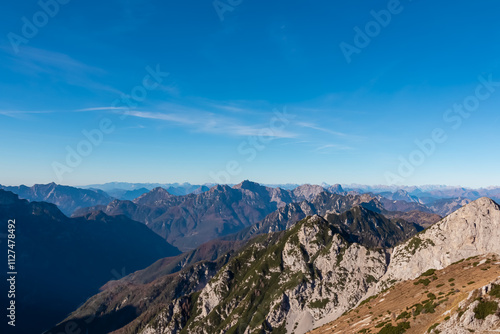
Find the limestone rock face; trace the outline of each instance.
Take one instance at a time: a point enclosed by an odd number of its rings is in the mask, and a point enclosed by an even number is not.
[[[478,319],[475,310],[481,302],[500,303],[500,298],[490,295],[489,293],[494,286],[498,286],[500,284],[500,280],[497,281],[489,284],[477,290],[470,292],[468,298],[462,301],[459,305],[460,312],[455,313],[446,321],[437,326],[433,333],[452,334],[468,334],[472,332],[479,333],[500,332],[500,319],[498,309],[487,316],[483,319]]]
[[[244,333],[269,332],[277,330],[302,334],[340,315],[354,306],[386,271],[385,252],[370,250],[361,245],[348,243],[339,231],[320,216],[314,216],[303,220],[288,231],[266,237],[250,246],[231,261],[202,289],[194,304],[194,309],[184,331],[191,333],[223,333],[236,326]],[[144,329],[143,333],[170,333],[179,333],[182,328],[177,324],[186,323],[180,308],[175,302],[156,317],[149,326]]]
[[[416,278],[429,269],[441,269],[457,261],[473,256],[490,253],[500,253],[500,207],[495,202],[488,198],[480,198],[453,213],[421,233],[399,246],[395,247],[388,270],[379,284],[379,289],[383,289],[391,281],[398,281]]]

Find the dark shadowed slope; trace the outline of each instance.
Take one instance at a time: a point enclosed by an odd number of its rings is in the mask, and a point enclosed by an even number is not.
[[[180,252],[142,224],[131,220],[123,216],[110,217],[100,211],[81,218],[67,218],[54,204],[21,200],[13,193],[0,190],[0,220],[5,224],[10,219],[15,219],[16,231],[15,241],[17,280],[17,316],[19,320],[14,333],[38,333],[64,318],[67,313],[74,309],[88,297],[96,293],[99,287],[111,279],[118,279],[123,275],[148,266],[160,258],[176,255]],[[3,253],[7,254],[6,239],[2,239],[1,248]],[[7,291],[6,282],[3,278],[1,284],[2,291]]]

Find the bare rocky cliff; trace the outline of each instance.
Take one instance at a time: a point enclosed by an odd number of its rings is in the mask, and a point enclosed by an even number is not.
[[[387,282],[396,280],[398,281],[416,278],[429,269],[441,269],[457,261],[473,256],[490,253],[500,254],[500,206],[488,198],[481,198],[456,211],[442,220],[411,239],[395,248],[386,274],[378,288],[383,288]]]

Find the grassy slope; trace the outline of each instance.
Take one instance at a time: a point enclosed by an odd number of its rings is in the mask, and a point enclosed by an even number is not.
[[[477,289],[497,279],[500,275],[499,255],[488,255],[487,256],[471,258],[459,263],[452,264],[448,267],[433,274],[397,284],[388,290],[365,302],[353,310],[333,322],[312,331],[311,334],[321,334],[378,333],[381,329],[389,324],[396,326],[400,323],[409,322],[410,326],[404,333],[425,333],[432,325],[443,321],[445,317],[457,312],[458,304],[467,297],[470,291]],[[418,307],[411,307],[417,304],[427,305],[427,309],[434,313],[421,311],[418,315],[414,316]]]

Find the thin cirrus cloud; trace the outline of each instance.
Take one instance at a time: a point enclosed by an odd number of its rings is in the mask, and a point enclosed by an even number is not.
[[[131,110],[125,107],[112,107],[106,106],[80,109],[76,111],[108,111],[114,113],[124,113],[128,116],[143,119],[162,121],[188,129],[195,133],[205,133],[217,135],[242,136],[264,136],[272,138],[295,139],[304,140],[312,134],[317,138],[317,131],[335,136],[344,141],[352,141],[356,136],[324,128],[310,121],[302,121],[294,120],[298,115],[290,115],[290,120],[284,129],[276,129],[271,127],[271,120],[276,114],[262,111],[265,107],[259,104],[254,104],[247,106],[240,103],[222,103],[214,101],[194,99],[195,105],[189,105],[170,102],[164,102],[154,106],[155,111]],[[333,150],[342,150],[351,149],[350,146],[339,144],[335,145],[324,145],[312,151],[322,153]],[[262,121],[258,124],[248,124],[247,116],[251,114],[253,119],[259,117]],[[220,111],[230,111],[231,116],[220,115]],[[234,118],[233,115],[239,115],[239,118]]]
[[[45,75],[49,75],[52,80],[59,81],[74,86],[82,87],[92,91],[98,90],[110,92],[116,94],[123,94],[118,89],[102,83],[102,77],[108,73],[105,70],[86,64],[75,59],[66,54],[58,52],[27,46],[24,46],[21,52],[16,55],[11,55],[11,50],[3,46],[0,49],[8,55],[4,57],[8,62],[2,65],[17,74],[22,74],[28,77],[39,78]]]
[[[352,147],[340,144],[327,144],[316,148],[316,149],[313,150],[313,152],[318,153],[330,153],[334,151],[341,151],[350,150],[354,149]]]
[[[268,126],[248,125],[242,124],[235,120],[219,116],[212,113],[202,113],[195,116],[191,115],[187,116],[183,114],[173,113],[149,112],[132,110],[127,112],[127,115],[139,118],[164,121],[187,127],[196,132],[237,136],[254,136],[261,135],[277,139],[280,138],[296,138],[298,135],[289,131],[277,129],[272,129]]]
[[[0,115],[18,119],[26,119],[29,115],[42,114],[47,114],[55,112],[56,111],[48,111],[50,110],[44,111],[32,111],[18,110],[14,111],[12,110],[0,110]]]
[[[127,110],[130,108],[124,107],[94,107],[90,108],[85,108],[73,110],[76,112],[95,111],[112,111],[123,110]]]
[[[348,134],[340,132],[335,131],[321,127],[313,123],[307,122],[299,122],[296,124],[302,127],[308,128],[316,130],[330,134],[341,137],[345,137],[349,136]]]

